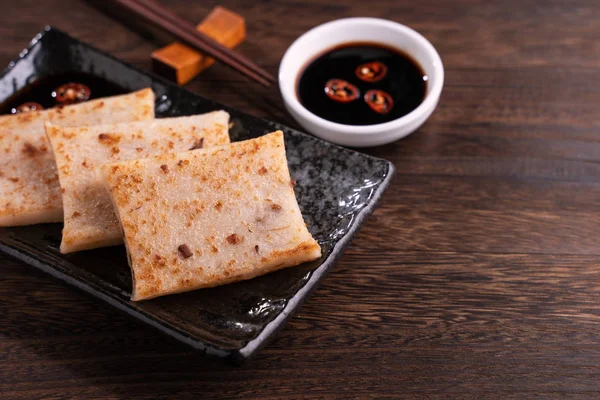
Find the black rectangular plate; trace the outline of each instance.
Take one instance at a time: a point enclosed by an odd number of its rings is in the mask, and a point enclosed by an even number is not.
[[[163,117],[197,114],[222,109],[230,112],[234,125],[230,133],[232,141],[250,139],[278,129],[284,131],[288,161],[292,176],[298,181],[295,190],[300,207],[311,232],[323,248],[323,255],[320,260],[243,282],[140,302],[130,302],[131,278],[123,246],[114,247],[63,255],[58,251],[62,224],[48,224],[0,229],[0,250],[81,289],[177,339],[209,354],[240,362],[252,355],[263,345],[297,308],[342,253],[388,185],[394,169],[389,162],[337,146],[279,124],[254,117],[206,99],[161,79],[140,71],[49,26],[34,38],[30,45],[0,76],[0,101],[4,101],[16,91],[41,78],[72,73],[92,74],[131,91],[151,86],[157,95],[156,116]]]

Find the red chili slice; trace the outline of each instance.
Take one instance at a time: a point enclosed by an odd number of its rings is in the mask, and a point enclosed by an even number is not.
[[[360,94],[358,88],[350,83],[344,80],[338,79],[332,79],[327,82],[324,90],[328,97],[333,100],[344,103],[350,102],[357,99]]]
[[[11,110],[13,114],[17,114],[29,112],[34,111],[43,110],[43,106],[38,103],[34,102],[26,102]]]
[[[365,101],[373,111],[382,114],[387,114],[393,107],[394,103],[392,97],[387,93],[381,90],[372,89],[366,92],[364,96]]]
[[[384,78],[387,74],[388,69],[386,65],[378,61],[374,61],[360,65],[356,68],[355,73],[358,78],[364,81],[369,82],[375,82],[380,80]]]
[[[85,101],[89,99],[91,94],[91,90],[85,85],[77,83],[68,83],[62,85],[57,88],[52,92],[52,96],[56,99],[57,102],[64,104],[69,104],[81,102]]]

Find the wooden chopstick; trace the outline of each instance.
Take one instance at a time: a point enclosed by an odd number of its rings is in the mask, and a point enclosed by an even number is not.
[[[275,78],[270,74],[251,61],[251,60],[232,50],[223,46],[211,38],[198,31],[193,24],[177,15],[170,10],[153,0],[133,0],[149,9],[155,13],[163,17],[193,33],[208,46],[212,48],[217,52],[221,52],[242,63],[255,72],[272,83],[276,82]]]
[[[232,64],[241,65],[259,75],[271,83],[276,83],[275,78],[248,59],[229,49],[221,45],[212,39],[197,31],[196,27],[192,24],[178,16],[166,8],[151,0],[131,0],[144,7],[149,11],[153,13],[156,17],[172,23],[174,28],[183,28],[187,34],[194,36],[197,40],[202,42],[212,50],[205,50],[207,54],[212,55],[217,59],[221,58],[232,60],[226,63],[236,67]]]
[[[183,20],[169,12],[163,14],[156,6],[156,3],[152,4],[137,0],[113,0],[113,2],[122,6],[172,35],[184,43],[226,64],[242,73],[252,79],[266,86],[270,86],[271,83],[275,82],[275,78],[248,60],[217,44],[216,46],[208,44],[204,36],[197,31],[193,25]],[[172,14],[167,17],[166,14]]]
[[[167,31],[185,43],[205,53],[243,73],[252,79],[266,86],[270,86],[270,83],[276,81],[273,77],[252,63],[248,64],[248,60],[235,57],[235,53],[217,44],[213,46],[208,45],[206,37],[198,32],[193,25],[183,20],[171,13],[167,16],[170,12],[163,13],[161,9],[154,7],[157,3],[151,4],[147,2],[138,0],[116,0],[127,8]]]

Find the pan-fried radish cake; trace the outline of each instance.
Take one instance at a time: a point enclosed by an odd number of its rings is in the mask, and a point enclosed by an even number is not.
[[[64,107],[4,116],[0,116],[0,226],[12,226],[63,221],[63,214],[60,189],[54,159],[45,132],[44,123],[48,121],[60,126],[70,126],[149,120],[154,119],[154,95],[151,89],[144,89],[134,93],[118,96],[102,98]]]
[[[283,268],[318,259],[321,255],[321,248],[308,231],[296,200],[287,163],[282,131],[278,131],[255,139],[192,152],[173,153],[145,159],[105,164],[100,168],[105,185],[121,222],[133,278],[132,300],[140,300],[248,279]]]
[[[47,123],[46,130],[57,163],[64,213],[64,225],[60,249],[61,253],[65,253],[113,245],[122,243],[121,229],[108,195],[97,172],[97,168],[108,162],[136,159],[169,152],[179,152],[206,147],[229,144],[228,130],[229,114],[223,111],[215,111],[207,114],[183,117],[159,119],[150,121],[81,127],[60,127]]]

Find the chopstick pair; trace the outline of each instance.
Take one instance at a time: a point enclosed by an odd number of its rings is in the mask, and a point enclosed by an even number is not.
[[[111,0],[172,35],[182,42],[226,64],[242,73],[252,79],[266,86],[269,86],[276,81],[274,77],[255,64],[250,60],[222,46],[210,38],[197,31],[194,25],[181,18],[164,7],[151,0]]]

